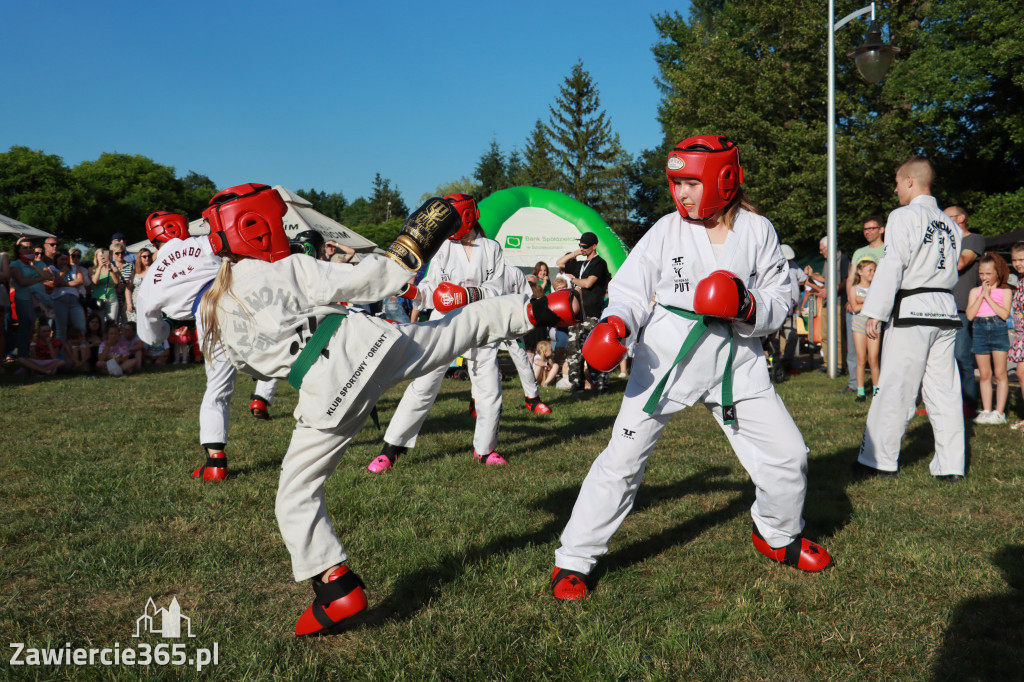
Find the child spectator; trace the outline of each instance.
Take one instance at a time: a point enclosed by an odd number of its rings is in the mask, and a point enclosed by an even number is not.
[[[180,326],[173,331],[168,338],[172,346],[174,359],[172,364],[188,364],[190,347],[192,340],[191,330],[186,326]]]
[[[99,359],[99,348],[103,342],[103,327],[101,317],[96,313],[90,313],[87,319],[85,333],[85,339],[89,352],[89,367],[91,372],[96,367]]]
[[[165,340],[152,345],[146,345],[143,354],[143,363],[147,364],[164,365],[168,364],[170,357],[170,344]]]
[[[852,329],[857,358],[856,373],[857,391],[855,401],[865,402],[865,363],[869,364],[874,396],[878,391],[880,338],[868,339],[865,329],[867,317],[860,312],[866,299],[877,265],[871,257],[865,257],[857,263],[853,279],[854,295],[850,302],[855,314],[852,319]]]
[[[90,368],[90,347],[85,337],[83,330],[77,327],[72,326],[67,331],[67,342],[65,346],[65,366],[68,371],[74,373],[88,372]]]
[[[974,420],[975,424],[994,425],[1006,424],[1005,409],[1009,387],[1007,372],[1007,360],[1010,344],[1006,320],[1009,316],[1012,291],[1006,286],[1009,270],[1005,262],[997,253],[989,252],[979,260],[978,278],[982,285],[971,290],[966,315],[972,321],[973,351],[980,374],[979,383],[983,410]],[[993,374],[996,382],[996,398],[993,411],[992,384]]]
[[[1011,304],[1015,337],[1012,345],[1008,353],[1008,360],[1018,363],[1017,370],[1018,384],[1022,375],[1020,369],[1024,364],[1024,240],[1014,244],[1011,250],[1011,261],[1014,268],[1021,277],[1018,282]],[[1024,431],[1024,419],[1010,425],[1013,430]]]
[[[551,341],[542,340],[537,343],[534,355],[533,362],[535,376],[538,383],[543,386],[550,386],[555,384],[560,372],[560,366],[553,362],[553,353]]]
[[[99,350],[99,359],[97,367],[101,373],[117,376],[134,372],[137,367],[137,361],[132,356],[128,349],[128,343],[123,339],[118,326],[111,324],[106,331],[105,339]]]
[[[552,284],[549,275],[549,268],[545,262],[541,261],[536,263],[531,277],[527,277],[531,284],[537,283],[541,288],[542,296],[552,292]]]
[[[137,326],[135,322],[127,322],[121,327],[122,338],[126,343],[129,352],[136,362],[136,367],[142,368],[143,360],[143,355],[146,345],[137,335]]]
[[[33,336],[29,343],[29,355],[23,358],[19,355],[18,362],[23,367],[16,372],[16,374],[27,374],[29,369],[42,374],[51,375],[56,373],[63,361],[60,357],[61,343],[55,336],[53,331],[44,323],[40,322],[36,324]]]
[[[554,329],[554,335],[553,360],[554,364],[560,367],[561,375],[561,379],[555,383],[556,388],[568,390],[572,387],[568,377],[568,365],[565,359],[567,354],[568,340],[568,332],[564,329]],[[569,279],[560,274],[552,281],[552,288],[554,292],[569,288]]]

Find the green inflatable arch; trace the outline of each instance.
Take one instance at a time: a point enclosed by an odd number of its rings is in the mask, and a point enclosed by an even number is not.
[[[528,207],[545,209],[575,226],[580,233],[593,232],[598,238],[598,254],[607,262],[610,273],[614,274],[624,261],[629,252],[627,246],[611,229],[595,210],[576,200],[557,191],[527,186],[519,186],[494,192],[479,203],[480,224],[488,238],[495,238],[503,224],[519,210]]]

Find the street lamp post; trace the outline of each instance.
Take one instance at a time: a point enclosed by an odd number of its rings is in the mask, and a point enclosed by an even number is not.
[[[880,30],[875,23],[875,3],[860,9],[835,22],[834,16],[834,0],[829,0],[828,7],[829,18],[828,35],[828,80],[827,103],[828,110],[827,131],[827,257],[826,268],[828,313],[827,318],[827,371],[830,378],[838,377],[838,314],[838,296],[836,286],[838,273],[837,246],[835,133],[835,32],[850,21],[870,12],[871,18],[864,45],[846,55],[854,58],[859,72],[867,82],[876,83],[884,76],[899,48],[882,43]]]

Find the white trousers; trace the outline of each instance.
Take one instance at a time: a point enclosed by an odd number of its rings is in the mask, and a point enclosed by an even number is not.
[[[661,413],[652,416],[643,411],[644,398],[627,398],[623,400],[608,447],[596,459],[584,481],[570,519],[561,536],[561,546],[556,552],[556,566],[589,574],[600,556],[607,552],[610,539],[632,508],[650,456],[659,437],[673,414],[684,408],[682,404],[663,401]],[[802,511],[807,487],[807,450],[800,432],[779,396],[771,389],[736,403],[737,424],[723,426],[721,405],[705,404],[721,427],[755,486],[756,497],[750,511],[755,524],[769,545],[776,548],[789,544],[803,529]]]
[[[236,386],[237,371],[224,357],[219,349],[205,365],[207,384],[201,404],[199,417],[200,431],[200,443],[206,446],[210,445],[222,447],[227,444],[230,401]],[[278,379],[272,379],[268,381],[258,381],[254,392],[267,400],[268,404],[272,403]]]
[[[531,399],[539,397],[539,389],[534,370],[525,349],[522,347],[520,339],[516,339],[507,341],[502,344],[508,352],[517,370],[523,388],[524,394],[527,399]]]
[[[368,384],[355,407],[347,413],[336,428],[324,430],[312,429],[298,418],[289,448],[283,460],[276,505],[276,512],[281,534],[291,555],[294,578],[299,581],[317,576],[331,566],[345,562],[349,557],[331,525],[324,496],[324,483],[337,466],[342,455],[369,415],[381,394],[396,383],[447,367],[451,360],[469,349],[492,343],[508,337],[520,336],[531,328],[526,315],[526,295],[512,295],[479,301],[437,320],[421,324],[398,325],[404,335],[392,348]],[[306,381],[317,381],[312,373],[306,376]],[[343,322],[337,333],[345,333]]]
[[[492,345],[470,349],[464,353],[464,367],[467,371],[471,382],[471,393],[477,414],[473,440],[473,447],[476,452],[486,455],[492,452],[497,445],[499,424],[502,408],[502,392],[497,357],[497,348]],[[417,437],[440,390],[448,365],[443,365],[415,379],[407,388],[386,430],[384,441],[392,445],[410,448],[415,446]]]
[[[902,327],[889,326],[884,334],[878,393],[870,405],[858,460],[863,464],[884,471],[897,471],[901,444],[909,422],[915,416],[917,395],[920,390],[934,434],[935,454],[929,466],[932,475],[963,475],[965,471],[965,432],[960,380],[954,352],[956,330],[924,326]]]

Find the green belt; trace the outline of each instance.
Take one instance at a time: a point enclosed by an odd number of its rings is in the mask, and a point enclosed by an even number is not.
[[[646,413],[651,414],[656,410],[661,399],[670,374],[675,367],[691,352],[707,331],[709,319],[717,319],[672,306],[659,304],[663,308],[683,318],[696,321],[683,343],[674,361],[655,388],[651,396],[643,408]],[[733,399],[733,369],[734,341],[732,329],[732,325],[728,325],[728,335],[729,351],[722,383],[723,424],[732,424],[736,423],[736,414]]]
[[[342,313],[328,314],[320,323],[312,336],[301,351],[293,364],[288,376],[288,383],[299,391],[304,378],[346,316]]]

